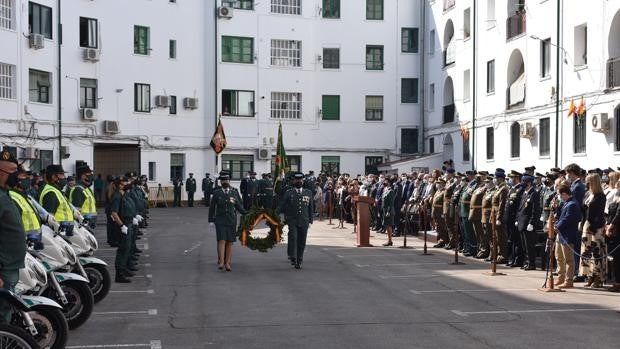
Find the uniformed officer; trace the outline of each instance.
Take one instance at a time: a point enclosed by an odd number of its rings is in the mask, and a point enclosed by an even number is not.
[[[183,182],[180,176],[178,176],[173,179],[173,195],[174,193],[173,200],[173,207],[181,207],[181,194],[182,190]]]
[[[277,214],[283,214],[285,218],[285,222],[288,226],[289,230],[289,256],[296,269],[301,269],[308,231],[308,227],[313,221],[313,199],[311,191],[303,188],[304,175],[300,172],[293,174],[293,187],[286,191],[276,210]]]
[[[186,181],[185,185],[185,189],[187,193],[187,199],[188,207],[193,207],[194,205],[194,195],[196,191],[197,187],[195,178],[193,178],[193,173],[189,173],[189,177]]]
[[[257,204],[258,182],[256,178],[256,172],[252,171],[249,171],[249,177],[244,179],[240,185],[241,194],[242,196],[244,208],[247,210],[253,206]]]
[[[69,194],[69,200],[74,207],[80,212],[91,229],[95,229],[97,221],[97,216],[96,199],[90,187],[93,183],[94,179],[93,172],[86,163],[76,168],[76,175],[78,179],[76,186],[72,188]]]
[[[73,233],[74,223],[74,219],[81,223],[83,219],[82,215],[76,210],[72,208],[68,200],[60,190],[66,186],[66,181],[65,172],[61,165],[57,165],[51,164],[46,169],[46,178],[47,182],[41,191],[39,202],[47,212],[53,215],[56,220],[60,225],[62,230],[64,230],[66,235],[71,236]]]
[[[211,228],[215,227],[218,246],[217,245],[218,259],[218,267],[221,271],[224,267],[226,271],[231,271],[232,245],[236,239],[237,217],[236,211],[246,215],[246,211],[242,205],[241,198],[237,189],[230,186],[230,177],[228,172],[220,172],[219,179],[221,187],[214,190],[209,207],[209,224]]]
[[[475,237],[477,242],[475,258],[487,258],[482,256],[484,251],[488,252],[488,241],[485,237],[482,221],[482,203],[486,189],[485,183],[480,182],[483,175],[478,173],[476,176],[475,180],[478,184],[477,188],[472,192],[470,202],[470,207],[468,219],[472,226]]]
[[[444,206],[445,188],[446,182],[444,178],[440,177],[436,180],[435,189],[435,193],[432,199],[432,204],[431,217],[435,224],[435,228],[437,232],[438,238],[438,243],[433,247],[438,248],[445,247],[449,245],[449,237],[446,228],[445,220],[443,212]]]
[[[478,246],[477,237],[474,229],[473,222],[469,219],[472,199],[473,195],[480,183],[475,171],[467,171],[466,176],[468,183],[461,191],[460,202],[459,200],[460,208],[459,213],[464,234],[464,256],[476,256],[478,252]]]
[[[504,169],[498,168],[495,173],[495,180],[496,189],[492,198],[492,210],[491,212],[492,216],[495,220],[495,231],[494,233],[498,251],[499,251],[496,259],[496,263],[501,264],[505,264],[507,261],[506,257],[508,253],[507,238],[506,226],[505,215],[506,206],[508,198],[508,193],[509,189],[506,183],[506,175]]]
[[[24,267],[24,263],[26,251],[25,236],[24,228],[18,210],[9,197],[6,184],[9,178],[17,178],[18,163],[14,156],[8,151],[2,151],[0,154],[0,288],[6,290],[13,291],[19,279],[19,269]],[[9,323],[11,319],[11,305],[0,299],[0,322]]]
[[[447,168],[445,177],[446,181],[444,193],[443,206],[444,223],[449,238],[448,244],[444,249],[449,249],[458,248],[458,244],[456,231],[457,227],[455,223],[455,211],[452,202],[452,197],[459,181],[455,177],[455,169],[451,167]]]
[[[270,178],[270,174],[264,173],[262,175],[262,179],[258,181],[258,195],[257,193],[258,199],[258,203],[259,207],[270,209],[273,209],[272,203],[273,189],[272,184]]]
[[[133,238],[134,219],[137,212],[134,202],[126,190],[129,190],[129,179],[125,176],[120,176],[113,181],[112,186],[112,193],[110,199],[109,208],[110,214],[114,223],[114,231],[117,236],[118,247],[115,260],[115,266],[116,270],[115,281],[118,283],[128,283],[131,281],[126,277],[134,276],[134,272],[138,269],[131,266],[131,253]]]
[[[202,181],[201,189],[203,193],[203,201],[205,206],[208,207],[210,203],[210,197],[212,194],[214,188],[214,184],[212,179],[210,177],[210,173],[206,173],[205,176]]]
[[[507,265],[511,267],[522,267],[524,264],[524,247],[521,242],[521,236],[518,228],[517,215],[523,192],[523,186],[521,183],[522,174],[516,171],[512,170],[508,177],[511,177],[512,185],[509,189],[507,202],[503,220],[505,222],[508,236],[508,250],[509,256]]]
[[[540,198],[539,194],[535,189],[533,185],[534,177],[527,175],[522,177],[522,181],[524,186],[517,214],[518,229],[521,239],[521,244],[525,249],[525,254],[527,258],[522,268],[526,270],[535,270],[536,250],[535,246],[537,238],[535,230],[535,225],[536,221],[539,221],[540,213]]]
[[[496,190],[496,186],[492,175],[488,175],[485,180],[485,192],[483,197],[482,206],[482,221],[486,244],[484,252],[480,258],[485,258],[486,261],[491,261],[491,245],[494,233],[493,229],[492,212],[492,201]]]

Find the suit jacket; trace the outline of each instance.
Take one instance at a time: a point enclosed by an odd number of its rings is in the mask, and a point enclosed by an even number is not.
[[[571,198],[571,200],[567,201],[563,206],[558,220],[555,225],[556,230],[559,232],[558,239],[562,244],[573,243],[578,235],[578,226],[581,220],[581,209],[575,198]]]
[[[517,228],[521,231],[526,230],[527,226],[531,224],[535,226],[541,215],[540,201],[540,197],[539,192],[532,187],[526,192],[522,194],[517,215],[517,220],[518,224]]]
[[[278,214],[283,213],[285,216],[286,224],[290,225],[306,227],[313,222],[314,201],[311,190],[303,188],[301,189],[301,193],[299,193],[297,188],[291,188],[285,192],[276,210]]]
[[[186,181],[186,191],[189,192],[195,192],[196,190],[196,180],[193,178],[188,178]]]
[[[504,217],[504,213],[506,208],[506,204],[508,196],[509,189],[505,181],[497,186],[493,195],[492,200],[492,207],[493,205],[492,213],[495,213],[495,219],[501,223],[499,224],[505,224]]]
[[[571,188],[572,196],[579,205],[579,208],[583,206],[586,189],[585,185],[582,183],[580,179],[576,179],[571,185]]]
[[[236,226],[237,222],[237,217],[236,212],[239,212],[244,215],[246,212],[241,204],[241,198],[236,188],[230,187],[227,194],[223,188],[220,187],[215,189],[211,198],[209,209],[209,222],[213,222],[217,225]]]

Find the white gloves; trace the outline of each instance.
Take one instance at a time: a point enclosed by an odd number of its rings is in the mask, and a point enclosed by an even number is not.
[[[126,235],[128,234],[128,230],[127,226],[123,225],[121,228],[121,230],[122,234]]]
[[[515,227],[518,227],[518,222],[515,222],[514,226],[515,224]]]
[[[139,219],[136,217],[135,216],[132,220],[132,224],[134,225],[138,225],[139,223]]]
[[[139,223],[140,222],[141,222],[145,219],[140,215],[136,215],[136,217]]]
[[[75,220],[79,222],[77,223],[83,223],[84,219],[84,218],[80,212],[77,209],[73,211],[74,217]]]
[[[209,226],[210,228],[214,228],[215,226],[216,225],[212,222],[209,222]]]
[[[542,222],[544,222],[544,220],[542,216],[540,218],[541,223]]]
[[[55,220],[54,216],[48,214],[46,221],[47,225],[51,227],[54,231],[56,233],[58,233],[60,228],[60,224]]]
[[[496,220],[496,225],[501,225],[501,224],[500,220]]]
[[[284,214],[280,214],[279,216],[280,222],[284,222],[285,218]]]
[[[532,232],[534,229],[533,225],[532,224],[528,224],[527,228],[526,228],[528,232]]]

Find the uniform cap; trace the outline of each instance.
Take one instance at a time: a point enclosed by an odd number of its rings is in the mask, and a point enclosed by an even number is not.
[[[230,176],[228,171],[221,171],[218,178],[220,181],[223,180],[230,180]]]
[[[538,172],[535,172],[535,176],[536,178],[540,178],[544,177],[544,175]]]
[[[293,174],[293,178],[296,179],[304,179],[304,174],[301,172],[297,172]]]
[[[494,176],[500,178],[505,178],[506,176],[505,171],[503,169],[499,168],[497,168],[495,173]]]
[[[512,177],[521,177],[522,175],[522,174],[514,170],[511,170],[510,174],[507,176]]]
[[[3,150],[5,151],[0,152],[0,161],[10,162],[15,164],[19,164],[18,163],[17,159],[13,156],[13,154],[6,150]]]
[[[525,171],[532,171],[536,170],[536,167],[535,166],[531,166],[529,167],[525,167]]]
[[[535,178],[529,175],[526,175],[522,177],[522,181],[526,183],[528,182],[532,182],[534,179]]]
[[[46,167],[46,174],[57,174],[66,173],[63,168],[62,165],[58,165],[52,164]]]
[[[466,174],[467,175],[476,175],[478,174],[477,171],[469,170],[471,171],[467,171],[465,172]]]
[[[131,171],[129,172],[128,172],[124,175],[129,178],[133,177],[137,177],[137,176],[136,172]]]
[[[88,165],[84,164],[85,165],[78,166],[76,169],[76,174],[78,177],[85,173],[91,173],[93,172]]]

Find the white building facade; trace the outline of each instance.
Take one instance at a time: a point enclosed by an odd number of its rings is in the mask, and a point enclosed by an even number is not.
[[[200,0],[171,1],[167,0],[103,1],[77,0],[0,0],[0,142],[37,171],[52,163],[62,163],[68,173],[73,173],[77,161],[85,161],[104,176],[133,171],[148,174],[151,182],[169,186],[171,176],[185,177],[191,171],[199,176],[215,169],[215,156],[209,145],[215,126],[215,56],[213,52],[215,24],[214,6]]]

